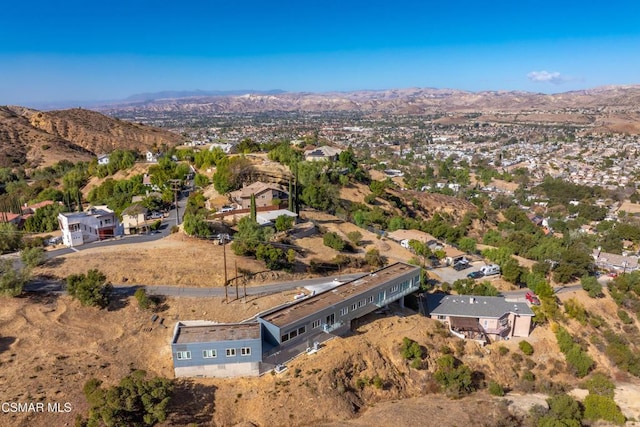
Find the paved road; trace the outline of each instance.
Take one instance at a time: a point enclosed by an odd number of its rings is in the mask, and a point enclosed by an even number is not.
[[[150,295],[157,295],[179,297],[212,297],[225,295],[224,288],[220,287],[211,288],[193,287],[186,287],[162,285],[114,285],[114,292],[121,295],[133,295],[138,288],[144,287]],[[258,286],[247,286],[247,295],[256,295],[277,293],[294,289],[298,287],[331,287],[338,284],[333,281],[333,277],[318,278],[276,283]],[[49,292],[61,294],[66,292],[64,282],[49,280],[36,280],[27,284],[24,289],[29,292]],[[364,273],[339,275],[340,282],[343,282],[364,276]],[[228,292],[230,296],[235,296],[235,287],[229,285]],[[242,287],[238,293],[243,294]]]
[[[103,241],[95,242],[83,245],[73,248],[63,248],[49,251],[45,254],[48,259],[92,248],[112,246],[127,244],[140,243],[148,242],[158,240],[169,235],[173,226],[176,225],[176,209],[171,209],[169,213],[168,217],[162,219],[162,224],[159,233],[149,234],[130,235]],[[183,197],[178,200],[178,211],[181,223],[187,202],[187,198]]]

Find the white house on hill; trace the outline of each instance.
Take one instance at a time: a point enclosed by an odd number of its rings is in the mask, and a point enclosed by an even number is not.
[[[118,232],[118,221],[114,212],[105,206],[95,206],[83,212],[61,213],[58,216],[59,225],[62,232],[63,243],[67,246],[71,247],[78,246],[88,243],[115,237]]]

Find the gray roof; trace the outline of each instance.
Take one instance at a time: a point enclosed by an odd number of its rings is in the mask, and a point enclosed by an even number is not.
[[[261,325],[255,321],[251,323],[235,324],[218,324],[196,325],[195,326],[179,324],[177,328],[177,332],[173,340],[173,344],[180,344],[206,342],[261,339]]]
[[[523,316],[534,316],[533,312],[527,303],[517,302],[509,302],[503,297],[492,297],[461,295],[429,294],[427,298],[428,315],[434,315],[464,317],[491,318],[500,318],[506,313],[513,312]]]

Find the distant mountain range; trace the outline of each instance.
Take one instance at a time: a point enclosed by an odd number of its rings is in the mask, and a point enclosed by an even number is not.
[[[224,91],[220,90],[213,90],[209,91],[203,90],[194,90],[192,91],[163,91],[159,92],[135,94],[126,98],[123,102],[143,102],[167,99],[172,99],[198,97],[209,97],[234,96],[248,94],[273,95],[282,94],[286,92],[282,90],[254,91],[256,90],[228,90]]]
[[[191,91],[177,92],[173,91],[136,95],[123,102],[96,108],[101,111],[152,111],[192,113],[235,113],[281,111],[304,111],[311,112],[334,111],[350,111],[368,113],[403,114],[425,114],[452,111],[463,112],[545,110],[557,111],[561,109],[613,107],[636,108],[640,103],[640,85],[630,86],[611,86],[554,94],[547,94],[516,91],[493,91],[473,92],[451,89],[415,88],[365,91],[313,93],[308,92],[258,91]]]

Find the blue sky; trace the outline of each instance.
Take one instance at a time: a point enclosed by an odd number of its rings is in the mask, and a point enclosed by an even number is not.
[[[174,90],[282,89],[289,91],[336,91],[416,87],[454,88],[468,90],[521,90],[552,93],[612,84],[640,84],[640,1],[583,2],[573,1],[429,1],[287,1],[209,0],[169,2],[163,0],[63,1],[33,1],[4,3],[0,17],[0,104],[30,105],[65,100],[83,101],[121,99],[136,93]]]

